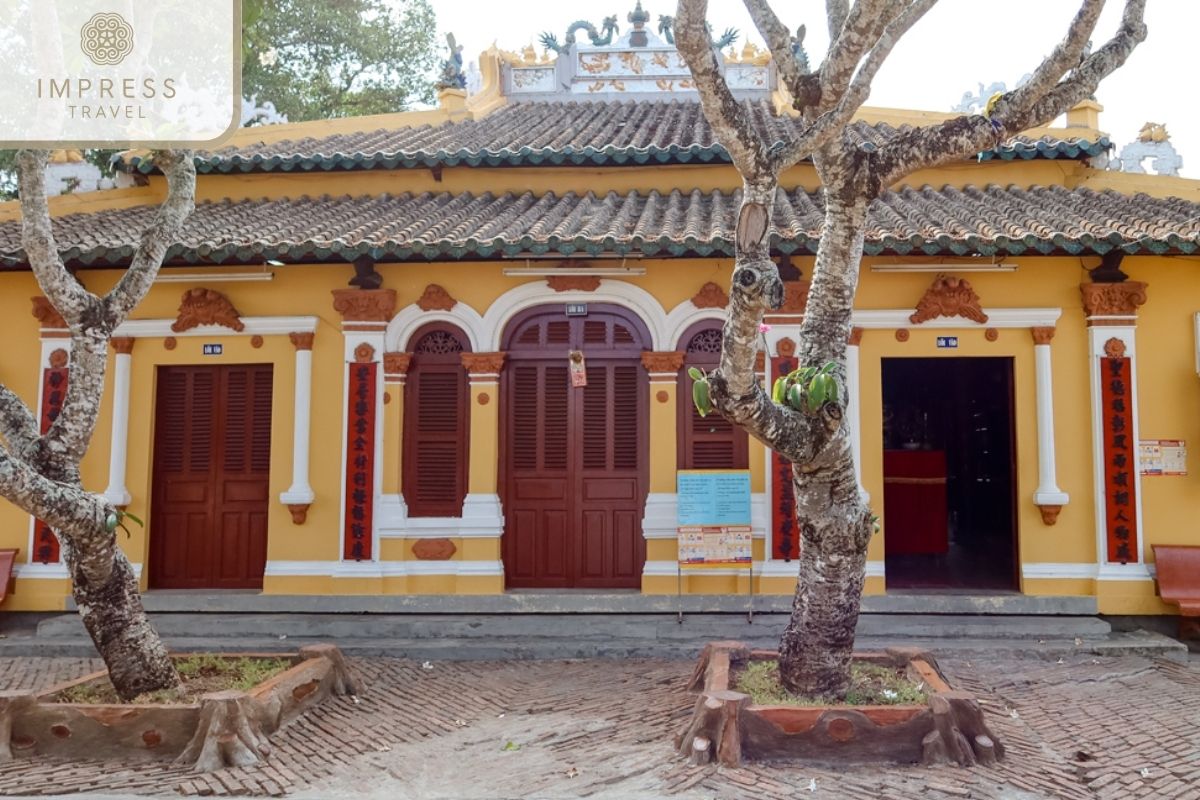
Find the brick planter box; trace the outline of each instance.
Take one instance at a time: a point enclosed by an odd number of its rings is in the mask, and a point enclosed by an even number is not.
[[[979,705],[970,693],[952,690],[938,670],[932,657],[918,649],[894,648],[882,653],[856,653],[853,658],[906,669],[910,677],[926,684],[930,693],[927,705],[849,706],[758,706],[748,696],[730,689],[730,672],[745,661],[777,659],[775,651],[751,650],[739,642],[712,642],[704,648],[688,689],[700,693],[687,729],[676,738],[677,751],[699,765],[715,760],[727,766],[739,766],[743,760],[795,759],[828,764],[865,763],[957,763],[961,765],[990,764],[1003,757],[1004,747],[985,724]]]
[[[35,695],[19,691],[0,692],[0,761],[37,754],[72,760],[144,758],[150,760],[168,760],[206,772],[229,766],[242,766],[260,761],[270,752],[266,737],[333,694],[356,694],[356,688],[341,652],[332,645],[304,646],[298,653],[270,654],[235,654],[227,658],[260,657],[291,659],[294,665],[246,692],[233,690],[205,694],[194,704],[90,704],[54,702],[51,697],[64,690],[105,677],[104,670],[47,689]]]

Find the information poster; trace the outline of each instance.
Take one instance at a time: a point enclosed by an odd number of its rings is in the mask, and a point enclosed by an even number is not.
[[[1185,440],[1140,440],[1139,446],[1140,473],[1145,476],[1187,476],[1186,460],[1187,456]]]
[[[715,471],[697,470],[686,470],[677,472],[678,526],[749,526],[751,522],[750,472],[743,470]]]
[[[749,565],[751,561],[751,543],[752,539],[750,526],[684,526],[679,528],[679,562],[685,565],[719,565],[738,564]]]

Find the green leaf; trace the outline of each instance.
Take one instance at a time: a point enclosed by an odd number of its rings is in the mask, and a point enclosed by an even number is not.
[[[701,370],[696,367],[689,367],[688,372],[689,376],[694,380],[698,381],[704,379],[704,374]]]
[[[788,405],[798,411],[804,410],[804,393],[800,384],[794,384],[787,390],[787,397]]]
[[[122,512],[122,516],[128,518],[138,525],[144,528],[145,524],[142,519],[128,511]]]
[[[120,518],[118,514],[114,513],[111,513],[107,515],[104,523],[105,531],[110,533],[116,530],[120,522]]]
[[[777,404],[782,404],[785,399],[788,386],[786,377],[780,377],[773,383],[772,398],[773,402]]]
[[[712,410],[712,406],[709,391],[709,385],[707,379],[700,379],[693,382],[693,401],[698,412],[701,417],[706,417]]]
[[[520,745],[508,739],[501,749],[504,751],[516,751],[520,750]]]

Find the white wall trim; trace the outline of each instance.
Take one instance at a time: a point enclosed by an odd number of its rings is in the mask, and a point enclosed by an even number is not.
[[[25,579],[57,579],[68,580],[70,575],[65,564],[60,562],[47,564],[39,563],[13,563],[13,575],[18,578]],[[140,579],[143,568],[143,564],[131,562],[130,565],[136,578]]]
[[[491,351],[500,351],[502,337],[508,322],[525,309],[543,305],[562,305],[568,303],[586,303],[591,304],[610,303],[619,305],[636,313],[647,327],[651,336],[650,349],[654,351],[673,349],[674,342],[669,341],[670,334],[667,328],[667,314],[657,299],[639,286],[620,280],[601,279],[599,288],[590,292],[575,290],[556,292],[548,288],[544,280],[524,283],[506,292],[492,302],[483,317],[484,349]]]
[[[504,528],[504,518],[499,495],[476,493],[465,495],[462,517],[408,517],[406,504],[400,494],[383,495],[377,507],[379,538],[496,538],[502,536]]]
[[[746,575],[751,572],[755,575],[762,575],[763,561],[754,561],[751,565],[740,567],[692,567],[684,566],[682,572],[685,577],[694,575],[715,576]],[[680,571],[677,561],[659,560],[646,560],[642,576],[649,577],[676,577]]]
[[[459,328],[467,335],[472,350],[477,352],[488,351],[488,333],[483,317],[471,306],[459,300],[449,311],[440,310],[424,311],[416,304],[411,304],[400,310],[388,323],[385,338],[387,352],[401,352],[411,350],[411,337],[416,330],[425,325],[434,322],[446,322]]]
[[[765,577],[779,577],[798,578],[798,559],[787,561],[775,559],[766,562],[763,566],[762,573]],[[868,578],[875,577],[885,578],[885,562],[881,560],[877,561],[869,560],[866,564],[865,576]]]
[[[868,329],[929,328],[1022,328],[1055,326],[1062,313],[1062,308],[994,308],[982,309],[988,317],[987,323],[980,323],[961,317],[939,317],[916,325],[909,320],[914,311],[909,309],[856,310],[852,312],[852,326]]]
[[[318,320],[317,316],[281,316],[277,317],[241,317],[244,330],[238,331],[219,325],[201,325],[179,333],[171,329],[176,320],[172,319],[143,319],[127,320],[118,326],[113,333],[113,337],[199,337],[269,335],[281,335],[295,332],[308,333],[316,331]]]
[[[1021,564],[1021,574],[1023,579],[1096,579],[1098,572],[1098,565],[1094,563],[1029,562]]]
[[[264,575],[268,577],[324,577],[347,578],[380,577],[400,577],[412,575],[503,576],[503,563],[497,560],[456,561],[452,560],[441,561],[357,562],[327,561],[283,561],[273,560],[267,562]]]

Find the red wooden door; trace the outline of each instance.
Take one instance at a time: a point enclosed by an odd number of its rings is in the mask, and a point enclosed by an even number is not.
[[[261,588],[266,556],[272,389],[272,366],[266,365],[176,366],[159,368],[156,408],[152,507],[150,525],[150,588]]]
[[[643,342],[649,339],[636,319],[618,310],[593,309],[586,317],[567,317],[561,312],[539,310],[522,315],[510,325],[502,392],[505,424],[502,454],[505,517],[504,560],[509,587],[565,588],[638,588],[646,554],[641,526],[646,490],[646,375],[639,361]],[[585,354],[587,386],[571,388],[567,354],[576,348]]]

